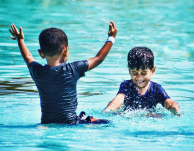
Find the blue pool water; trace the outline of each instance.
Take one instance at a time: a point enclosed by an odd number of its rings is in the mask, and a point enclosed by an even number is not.
[[[194,104],[194,92],[193,88],[194,82],[194,41],[194,0],[133,0],[129,1],[109,0],[105,1],[101,0],[44,0],[40,1],[36,0],[22,0],[18,1],[8,0],[1,0],[0,3],[0,117],[0,150],[93,150],[194,150],[194,112],[193,108]],[[40,58],[37,51],[39,49],[38,40],[39,33],[45,28],[52,27],[62,28],[66,33],[69,39],[69,50],[70,56],[68,62],[72,62],[78,60],[84,60],[89,58],[95,56],[104,43],[107,37],[108,26],[110,19],[116,23],[118,30],[116,41],[108,56],[100,66],[90,72],[86,73],[86,77],[80,79],[77,86],[78,94],[78,106],[77,113],[83,110],[88,114],[100,118],[106,118],[112,121],[107,125],[83,125],[75,126],[52,124],[45,126],[40,125],[40,118],[41,116],[38,93],[19,51],[17,43],[9,38],[10,34],[8,30],[11,23],[15,23],[17,27],[22,26],[25,36],[25,41],[34,58],[40,63],[44,64],[47,62]],[[160,118],[147,117],[145,111],[131,112],[120,115],[100,113],[101,111],[115,96],[122,81],[126,79],[130,79],[127,69],[127,64],[126,60],[128,51],[135,46],[147,46],[153,50],[155,57],[155,63],[157,67],[156,73],[153,77],[152,80],[162,85],[172,99],[178,102],[182,111],[182,117],[173,116],[170,112],[158,105],[155,112],[164,115]]]

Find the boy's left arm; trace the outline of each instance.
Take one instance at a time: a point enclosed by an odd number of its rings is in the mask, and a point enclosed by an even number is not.
[[[87,60],[89,65],[88,64],[88,68],[87,72],[88,71],[96,67],[101,63],[102,63],[104,59],[105,59],[111,48],[114,42],[112,41],[106,41],[106,43],[104,45],[97,54],[96,56]],[[112,21],[110,21],[108,35],[109,37],[112,36],[114,40],[115,36],[116,38],[117,31],[116,24]]]
[[[13,36],[14,37],[10,36],[11,39],[16,40],[18,41],[18,45],[20,49],[20,51],[27,65],[28,65],[33,61],[35,61],[33,57],[30,52],[26,46],[24,42],[24,35],[22,29],[22,27],[18,28],[20,29],[20,32],[18,32],[18,30],[14,24],[11,25],[12,31],[10,28],[9,30],[10,32]]]
[[[180,116],[180,110],[179,106],[177,102],[172,100],[173,99],[168,98],[170,99],[166,99],[164,103],[164,107],[169,110],[174,114]]]

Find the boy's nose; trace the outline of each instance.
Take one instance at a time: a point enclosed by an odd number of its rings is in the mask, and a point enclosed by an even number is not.
[[[143,77],[141,74],[139,74],[135,77],[140,80],[144,78]]]

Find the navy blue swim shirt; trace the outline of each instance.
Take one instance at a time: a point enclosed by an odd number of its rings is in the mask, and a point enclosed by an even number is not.
[[[163,105],[164,107],[164,101],[169,98],[170,98],[162,87],[162,86],[154,82],[150,81],[150,83],[149,87],[147,91],[144,95],[140,95],[137,90],[132,80],[127,80],[123,82],[122,82],[119,89],[118,94],[121,93],[125,94],[125,98],[124,102],[125,108],[124,110],[144,109],[149,109],[155,107],[159,103]]]
[[[71,63],[63,63],[58,66],[54,67],[51,67],[47,65],[42,66],[42,65],[34,61],[29,64],[28,66],[31,76],[35,83],[39,92],[41,109],[42,114],[41,121],[42,124],[55,123],[57,123],[76,124],[77,120],[76,112],[77,106],[77,92],[76,88],[77,82],[79,78],[85,76],[85,73],[88,69],[88,63],[85,59],[85,61],[78,61]]]

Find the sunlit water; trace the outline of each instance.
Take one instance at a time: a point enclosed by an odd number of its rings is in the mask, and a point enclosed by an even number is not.
[[[194,92],[193,88],[194,82],[194,42],[194,0],[127,0],[123,1],[83,0],[78,1],[76,0],[69,1],[61,0],[22,0],[18,1],[8,0],[1,0],[0,5],[0,112],[0,150],[114,150],[194,150],[194,112],[193,108],[194,104]],[[45,28],[52,27],[62,28],[66,33],[69,39],[69,50],[70,56],[68,62],[87,59],[95,56],[104,43],[107,37],[108,26],[110,19],[116,23],[118,30],[116,41],[108,56],[100,66],[90,72],[86,73],[86,77],[80,79],[77,86],[78,92],[78,104],[77,114],[83,110],[89,115],[99,118],[105,118],[111,120],[111,123],[107,125],[80,125],[72,126],[68,125],[52,124],[44,126],[40,125],[40,120],[41,116],[38,93],[19,51],[17,43],[9,38],[10,34],[8,30],[13,22],[18,26],[22,26],[24,31],[26,44],[36,60],[40,63],[44,64],[47,62],[39,57],[37,50],[39,49],[38,40],[39,33]],[[130,112],[123,114],[105,114],[100,112],[115,96],[119,88],[120,83],[125,79],[130,79],[127,69],[127,54],[129,50],[136,46],[147,46],[153,50],[155,57],[155,63],[157,67],[156,73],[153,77],[152,80],[162,85],[172,99],[178,102],[182,111],[182,116],[178,117],[174,116],[169,112],[158,105],[155,112],[162,115],[160,118],[155,118],[146,116],[146,111]]]

